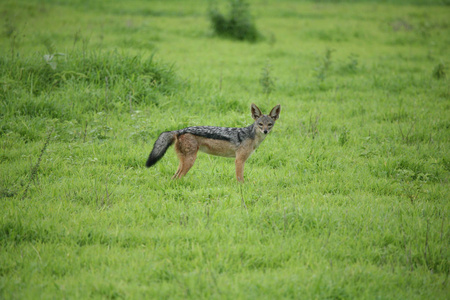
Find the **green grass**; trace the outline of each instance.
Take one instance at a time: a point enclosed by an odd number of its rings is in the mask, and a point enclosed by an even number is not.
[[[60,1],[19,1],[2,1],[0,11],[3,18],[0,50],[0,299],[69,298],[98,298],[379,299],[447,299],[449,294],[449,269],[450,81],[449,77],[450,9],[442,1],[334,3],[330,2],[252,1],[250,8],[262,40],[253,44],[215,37],[208,20],[208,1]],[[244,184],[236,183],[233,160],[200,154],[194,167],[181,181],[169,180],[179,164],[172,148],[154,168],[143,167],[155,140],[160,132],[196,125],[245,126],[251,123],[250,104],[254,101],[266,114],[276,104],[281,103],[281,116],[271,134],[246,163]]]

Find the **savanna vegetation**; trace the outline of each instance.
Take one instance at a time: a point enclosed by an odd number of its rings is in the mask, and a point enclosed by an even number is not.
[[[278,1],[266,0],[219,2],[197,1],[5,0],[0,3],[1,24],[0,47],[0,299],[72,298],[309,299],[449,299],[449,278],[450,72],[449,68],[450,10],[447,1]],[[193,168],[181,181],[170,180],[179,163],[172,148],[156,166],[147,169],[144,164],[159,133],[196,125],[239,127],[251,124],[250,105],[253,101],[266,113],[277,104],[281,104],[281,116],[270,135],[246,163],[245,184],[236,183],[233,160],[200,154]],[[235,23],[248,29],[252,38],[235,37]],[[233,12],[233,5],[247,10]]]

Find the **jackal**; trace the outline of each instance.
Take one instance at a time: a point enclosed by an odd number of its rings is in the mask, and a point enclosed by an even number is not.
[[[175,179],[183,177],[193,165],[196,159],[198,150],[213,155],[235,158],[236,176],[238,181],[244,181],[243,173],[245,162],[266,137],[273,127],[280,114],[280,105],[276,105],[268,115],[263,115],[260,110],[255,104],[251,104],[251,112],[252,116],[255,121],[252,125],[242,128],[212,127],[214,126],[195,126],[173,131],[169,131],[161,133],[155,143],[146,163],[146,167],[151,167],[163,157],[169,147],[175,143],[175,148],[179,161],[179,165],[177,170],[171,179]]]

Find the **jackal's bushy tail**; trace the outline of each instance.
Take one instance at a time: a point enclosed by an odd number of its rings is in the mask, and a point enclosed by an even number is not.
[[[146,163],[146,167],[151,167],[163,157],[169,147],[174,143],[175,139],[175,137],[174,132],[162,132],[156,141],[152,150]]]

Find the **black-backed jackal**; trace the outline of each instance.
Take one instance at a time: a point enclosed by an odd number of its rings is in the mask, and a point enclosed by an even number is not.
[[[157,161],[163,157],[166,151],[171,145],[175,143],[175,150],[179,159],[179,166],[176,172],[172,178],[175,179],[183,177],[193,165],[196,159],[198,150],[213,155],[235,158],[236,176],[238,181],[244,181],[243,173],[245,162],[266,137],[273,127],[280,114],[280,105],[275,106],[268,115],[263,115],[258,107],[252,103],[251,108],[252,117],[255,121],[252,125],[242,128],[233,128],[206,126],[200,126],[188,127],[180,130],[164,132],[157,139],[146,163],[147,168],[153,166]]]

